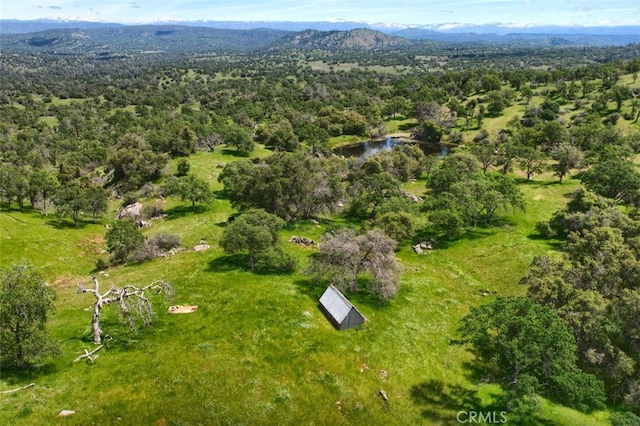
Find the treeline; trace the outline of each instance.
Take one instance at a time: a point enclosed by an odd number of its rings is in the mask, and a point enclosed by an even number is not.
[[[522,279],[522,283],[528,285],[528,296],[538,303],[551,309],[563,320],[575,338],[579,364],[583,371],[593,374],[603,382],[607,397],[613,402],[624,406],[638,413],[640,406],[640,372],[638,368],[640,349],[640,327],[637,320],[640,314],[640,253],[637,242],[640,235],[640,225],[635,214],[626,214],[616,207],[614,199],[596,195],[588,190],[582,189],[575,193],[566,209],[555,213],[549,223],[540,224],[540,228],[563,239],[563,259],[553,259],[545,255],[535,259],[528,274]]]
[[[420,208],[426,211],[432,226],[450,238],[481,223],[491,224],[497,212],[526,207],[507,174],[519,167],[529,179],[551,166],[561,181],[572,168],[596,164],[585,176],[585,183],[611,197],[629,200],[636,196],[637,180],[630,159],[640,148],[638,132],[621,132],[618,121],[637,122],[640,115],[637,87],[620,81],[624,74],[636,82],[640,61],[636,59],[569,68],[525,69],[475,67],[431,73],[417,67],[404,74],[379,72],[358,68],[348,72],[318,71],[292,57],[294,50],[277,54],[257,56],[249,63],[242,54],[184,64],[181,60],[140,65],[134,61],[97,67],[90,59],[45,57],[3,57],[0,115],[0,199],[9,206],[41,208],[47,214],[53,205],[57,214],[70,217],[77,226],[85,214],[96,220],[106,209],[109,194],[130,200],[155,194],[176,195],[193,205],[213,198],[200,180],[188,175],[188,156],[198,150],[212,151],[222,146],[246,157],[258,142],[279,153],[287,151],[295,155],[279,154],[258,163],[247,161],[232,162],[220,177],[233,204],[240,209],[261,208],[289,221],[335,211],[339,204],[351,217],[377,222],[400,240],[412,235],[411,216],[420,210],[401,189],[400,183],[427,175],[430,195]],[[331,137],[384,137],[387,123],[395,119],[405,119],[415,139],[428,143],[470,144],[469,155],[458,154],[449,157],[440,165],[409,144],[367,161],[343,161],[330,155]],[[524,115],[513,117],[497,135],[482,128],[487,117],[498,117],[517,102],[525,107]],[[182,169],[160,189],[156,184],[168,173],[164,168],[171,157],[182,157]],[[566,105],[573,104],[573,113],[567,118]],[[489,170],[499,170],[504,177],[493,176]],[[627,173],[623,181],[615,173]]]
[[[638,138],[636,134],[620,134],[614,126],[620,120],[637,122],[640,112],[636,90],[619,81],[622,75],[632,74],[634,82],[640,67],[638,59],[571,68],[505,70],[482,68],[427,73],[417,68],[403,75],[355,69],[349,72],[319,72],[288,58],[263,56],[249,65],[241,56],[222,66],[218,60],[185,65],[156,63],[139,68],[136,62],[100,67],[77,59],[58,59],[2,57],[1,155],[4,167],[19,167],[6,172],[0,191],[5,202],[13,201],[22,206],[27,198],[35,201],[39,177],[31,179],[30,172],[38,169],[47,170],[61,185],[84,177],[97,184],[125,193],[139,189],[143,184],[159,177],[168,157],[187,156],[197,149],[213,149],[223,143],[246,155],[252,151],[254,141],[277,150],[296,151],[301,144],[316,153],[327,152],[330,138],[350,135],[361,138],[385,136],[389,119],[404,118],[415,124],[413,134],[419,141],[460,143],[465,141],[464,131],[477,130],[475,152],[485,168],[497,164],[506,172],[518,163],[527,170],[528,177],[540,171],[541,163],[551,158],[559,163],[557,172],[561,178],[567,169],[577,165],[581,153],[567,152],[567,144],[586,152],[599,139]],[[524,117],[514,118],[494,141],[482,128],[485,117],[497,117],[517,101],[526,105]],[[557,119],[567,103],[572,103],[575,111],[570,121]],[[50,192],[38,194],[43,206]],[[531,99],[543,97],[539,104]]]
[[[478,356],[479,365],[488,370],[492,379],[502,384],[507,392],[503,396],[504,406],[523,422],[541,409],[536,395],[543,395],[559,402],[585,410],[600,408],[605,400],[630,411],[612,415],[613,424],[636,424],[640,419],[634,414],[640,412],[638,359],[640,331],[638,321],[640,298],[638,196],[640,185],[640,174],[635,163],[637,151],[637,135],[625,135],[593,119],[570,127],[563,145],[552,149],[571,152],[576,164],[583,164],[585,169],[576,175],[583,185],[571,197],[566,208],[553,213],[550,219],[536,224],[536,231],[542,238],[560,239],[562,256],[541,256],[536,258],[521,283],[527,286],[527,295],[519,298],[500,298],[489,304],[474,308],[464,319],[460,334]],[[558,157],[552,168],[561,179],[567,171]]]
[[[470,344],[478,357],[478,366],[488,371],[490,379],[502,384],[506,391],[501,401],[511,414],[510,418],[525,421],[534,417],[540,410],[538,394],[582,410],[601,409],[605,400],[630,411],[615,413],[612,417],[613,424],[636,424],[640,405],[638,358],[640,351],[640,277],[639,224],[635,212],[630,215],[621,211],[614,201],[581,188],[572,196],[567,208],[555,213],[550,221],[538,224],[538,228],[562,239],[562,257],[542,256],[535,258],[528,272],[520,282],[528,287],[527,295],[516,298],[500,298],[489,304],[476,307],[463,319],[462,342]]]

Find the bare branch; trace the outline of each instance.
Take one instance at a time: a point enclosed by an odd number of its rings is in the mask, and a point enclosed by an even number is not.
[[[29,388],[35,385],[35,383],[30,383],[30,384],[23,386],[19,388],[9,390],[1,391],[0,390],[0,394],[7,394],[15,392]]]
[[[394,253],[396,246],[396,241],[375,230],[371,231],[364,235],[356,235],[354,231],[349,229],[343,229],[332,235],[325,234],[317,254],[312,259],[308,272],[317,279],[326,280],[340,289],[347,289],[352,292],[357,292],[361,274],[367,274],[369,279],[366,289],[383,299],[388,299],[395,295],[399,287],[400,266],[396,260]]]
[[[96,276],[92,277],[94,284],[94,289],[86,289],[81,285],[79,285],[79,291],[93,293],[96,299],[93,311],[92,328],[94,343],[98,344],[101,343],[101,336],[102,332],[99,325],[99,318],[102,307],[111,304],[117,304],[119,311],[121,321],[127,324],[132,331],[136,331],[136,320],[140,320],[145,325],[151,324],[154,313],[152,302],[144,293],[149,291],[153,294],[163,294],[168,300],[173,294],[173,288],[167,283],[161,280],[157,280],[141,288],[131,285],[120,287],[113,286],[101,295],[99,291],[99,284]]]
[[[78,284],[78,292],[81,293],[92,293],[96,295],[97,297],[98,293],[98,286],[97,279],[94,275],[92,277],[94,284],[94,288],[85,288],[83,284],[81,283]]]
[[[93,356],[93,354],[99,350],[104,346],[102,345],[101,345],[97,347],[97,348],[90,352],[86,349],[85,348],[85,353],[77,357],[73,362],[76,362],[86,358],[90,361],[93,362],[98,358],[98,355]]]

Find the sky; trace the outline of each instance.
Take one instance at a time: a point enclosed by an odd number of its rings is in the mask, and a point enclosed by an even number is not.
[[[385,22],[409,25],[425,25],[449,23],[481,24],[496,23],[525,25],[532,24],[597,26],[602,25],[640,25],[640,2],[636,0],[385,0],[168,0],[20,0],[14,1],[0,0],[0,17],[4,19],[23,19],[56,18],[90,20],[124,23],[145,23],[164,20],[260,21],[295,21],[299,22],[341,20],[375,23]]]

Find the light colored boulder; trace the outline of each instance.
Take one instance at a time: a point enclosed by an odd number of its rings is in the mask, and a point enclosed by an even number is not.
[[[137,202],[124,207],[118,214],[116,219],[120,220],[125,219],[138,220],[142,215],[142,210],[143,206],[141,202]]]
[[[201,240],[199,244],[194,247],[193,250],[195,252],[201,252],[210,249],[210,247],[206,242],[205,240]]]

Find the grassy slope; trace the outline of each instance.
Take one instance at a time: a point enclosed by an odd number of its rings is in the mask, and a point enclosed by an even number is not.
[[[191,211],[186,204],[173,200],[161,201],[168,216],[145,232],[149,235],[164,231],[179,234],[188,248],[205,238],[213,247],[205,253],[184,252],[167,259],[113,269],[102,280],[103,286],[126,283],[143,285],[158,277],[172,283],[177,291],[173,304],[199,304],[196,314],[168,315],[160,302],[155,326],[132,335],[121,329],[114,314],[105,309],[103,328],[109,336],[96,364],[71,363],[78,353],[91,346],[89,335],[91,297],[75,293],[77,282],[88,282],[91,269],[103,249],[104,224],[85,223],[79,229],[32,211],[0,210],[0,268],[26,258],[37,266],[59,293],[58,310],[50,322],[52,332],[61,344],[63,356],[29,373],[3,371],[0,375],[0,391],[35,382],[35,387],[0,397],[3,414],[0,424],[48,424],[63,423],[55,417],[61,409],[75,409],[74,424],[290,424],[297,423],[346,424],[454,424],[458,410],[489,410],[498,388],[482,384],[481,377],[469,367],[473,357],[462,347],[450,345],[460,318],[472,307],[491,300],[494,296],[482,297],[480,289],[496,290],[498,295],[517,295],[526,290],[517,283],[536,254],[551,253],[558,246],[531,237],[535,223],[565,204],[578,182],[569,180],[559,186],[549,172],[521,186],[528,202],[527,212],[511,214],[495,228],[477,230],[424,256],[416,256],[406,244],[397,254],[405,268],[400,294],[386,305],[359,294],[351,298],[369,320],[359,331],[336,332],[316,308],[323,286],[311,283],[301,272],[291,275],[254,275],[245,271],[246,258],[225,255],[216,243],[232,210],[227,200],[216,199],[207,210]],[[544,401],[543,423],[597,425],[607,424],[608,412],[584,415]],[[216,180],[223,164],[236,159],[231,152],[218,151],[212,154],[199,154],[189,159],[192,172],[207,179],[214,190],[221,189]],[[321,224],[303,223],[283,231],[283,240],[294,234],[317,239],[330,219]],[[522,114],[525,106],[516,103],[501,117],[485,119],[483,126],[494,136],[514,114]],[[309,250],[286,245],[304,267]],[[392,120],[387,124],[391,133],[399,131],[405,122]],[[409,190],[420,195],[424,181],[407,185]],[[389,396],[389,403],[384,403],[378,394],[383,388]],[[468,130],[464,139],[471,140],[478,130]],[[260,148],[254,155],[263,157],[270,152]],[[618,126],[631,126],[622,119]]]
[[[113,313],[107,311],[102,327],[114,340],[108,340],[95,364],[71,363],[77,354],[89,347],[90,296],[75,294],[76,282],[87,282],[104,233],[103,225],[88,224],[78,229],[57,226],[37,213],[1,212],[3,267],[23,257],[37,264],[50,282],[57,281],[58,308],[49,325],[64,350],[62,356],[34,373],[3,372],[0,389],[8,389],[35,381],[36,387],[1,397],[4,415],[0,424],[54,424],[61,409],[75,409],[74,424],[111,424],[121,419],[123,424],[291,424],[303,422],[330,424],[452,424],[458,410],[489,409],[496,387],[481,385],[481,378],[468,368],[472,357],[464,348],[450,344],[460,319],[471,306],[489,301],[481,296],[479,289],[495,289],[500,294],[520,294],[525,290],[516,283],[534,256],[553,249],[548,243],[530,238],[534,223],[565,203],[567,195],[577,187],[573,180],[558,186],[546,175],[540,180],[522,186],[530,205],[526,214],[516,212],[495,229],[482,229],[424,256],[416,256],[407,245],[398,254],[405,268],[402,289],[396,299],[385,305],[360,294],[351,298],[369,320],[357,331],[336,332],[317,309],[317,300],[324,288],[311,282],[302,274],[261,276],[245,272],[245,257],[225,255],[216,244],[231,208],[227,200],[215,200],[210,209],[193,213],[175,200],[166,202],[167,218],[146,231],[150,235],[162,231],[178,233],[189,248],[205,237],[213,249],[203,253],[184,252],[167,259],[113,269],[102,280],[103,286],[126,283],[145,284],[158,277],[176,286],[175,304],[197,304],[201,308],[192,315],[168,315],[161,303],[155,327],[131,336],[120,328]],[[235,159],[231,156],[218,153],[196,155],[190,159],[193,172],[208,179],[215,190],[220,188],[216,180],[221,164]],[[545,403],[545,417],[557,424],[604,424],[606,413],[588,416]],[[324,224],[303,223],[283,232],[283,240],[294,234],[318,238]],[[285,245],[304,265],[308,250]],[[383,388],[389,396],[389,403],[384,403],[378,394]],[[419,193],[419,183],[410,189]]]

